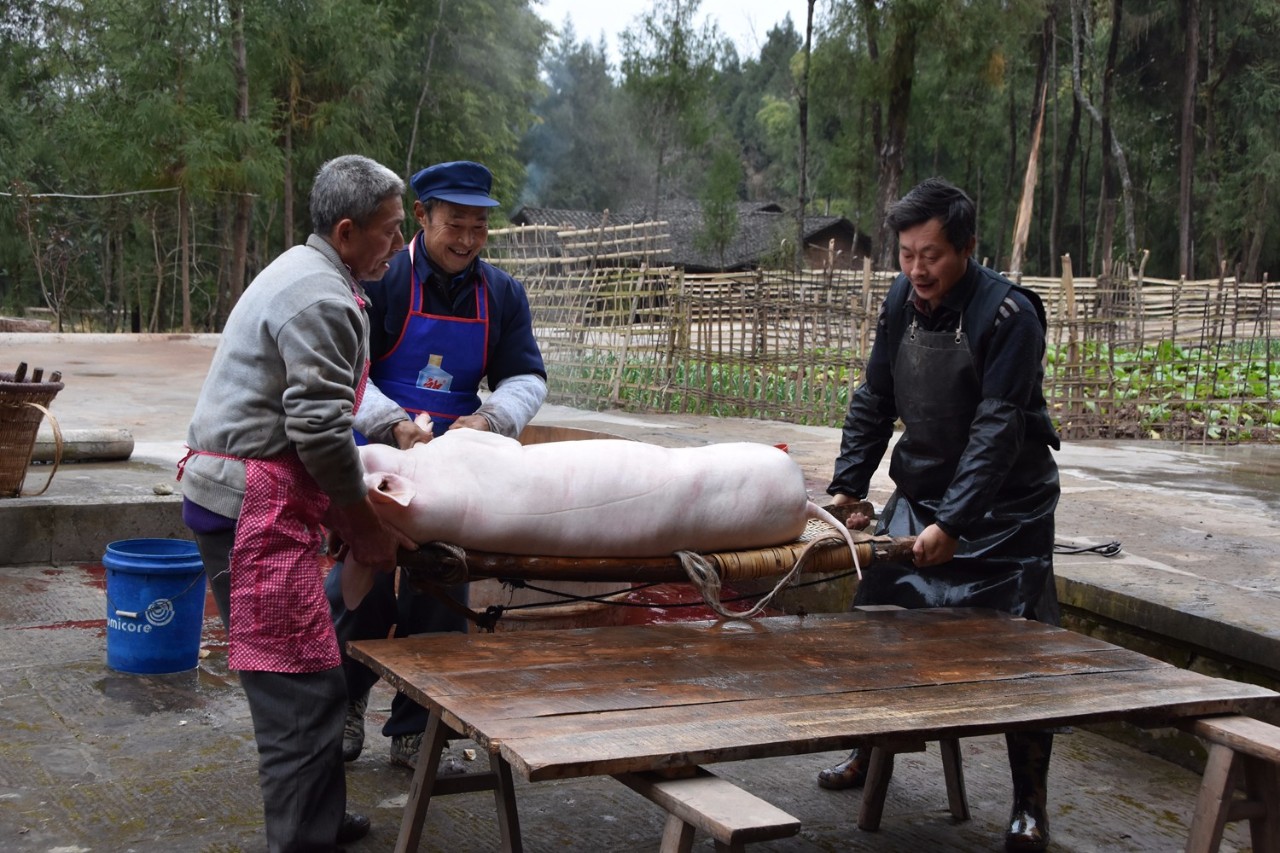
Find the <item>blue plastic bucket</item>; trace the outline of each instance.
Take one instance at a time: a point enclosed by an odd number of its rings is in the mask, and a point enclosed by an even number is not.
[[[106,571],[107,631],[107,665],[113,669],[129,673],[152,674],[180,672],[194,668],[198,661],[206,594],[206,583],[203,565],[195,541],[147,538],[117,541],[108,545],[103,560]]]

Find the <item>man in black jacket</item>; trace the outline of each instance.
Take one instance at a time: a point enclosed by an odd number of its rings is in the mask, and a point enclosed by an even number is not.
[[[912,565],[877,565],[867,570],[855,596],[854,605],[891,604],[911,608],[939,606],[987,607],[1056,625],[1060,619],[1053,577],[1054,513],[1059,496],[1057,468],[1050,451],[1060,446],[1042,394],[1046,323],[1040,298],[972,261],[976,227],[974,203],[958,188],[937,177],[921,183],[889,209],[887,221],[898,235],[900,274],[882,305],[865,379],[851,399],[830,492],[837,506],[864,499],[899,418],[905,427],[891,457],[889,474],[895,485],[876,532],[916,538]],[[1015,798],[1005,845],[1009,851],[1039,851],[1047,847],[1046,783],[1053,733],[1026,732],[1007,735]],[[867,753],[857,749],[847,760],[819,774],[819,785],[836,789],[860,786],[865,780]],[[871,522],[865,514],[853,513],[848,526],[861,529]]]

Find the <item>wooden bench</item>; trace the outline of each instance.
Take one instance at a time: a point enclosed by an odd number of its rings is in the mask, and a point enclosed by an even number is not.
[[[875,831],[879,829],[893,768],[894,756],[899,753],[925,751],[925,742],[920,740],[880,741],[872,743],[867,775],[858,821],[859,828],[865,831]],[[970,819],[964,780],[961,753],[958,739],[939,739],[950,813],[956,821],[966,821]]]
[[[659,853],[690,853],[697,829],[707,833],[715,840],[715,850],[742,853],[745,844],[795,836],[801,827],[798,819],[701,767],[684,768],[676,775],[653,772],[619,773],[615,778],[668,812]]]
[[[1186,853],[1215,853],[1219,848],[1226,822],[1247,819],[1250,823],[1251,840],[1255,853],[1280,853],[1280,728],[1250,717],[1231,716],[1196,720],[1183,727],[1209,743],[1208,757],[1189,833]],[[1235,796],[1243,781],[1244,798]]]

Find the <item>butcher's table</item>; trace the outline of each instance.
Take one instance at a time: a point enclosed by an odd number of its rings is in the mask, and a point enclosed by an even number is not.
[[[1012,731],[1120,720],[1153,727],[1218,714],[1252,713],[1280,700],[1280,694],[1257,686],[1199,675],[1078,633],[981,609],[868,609],[857,612],[731,621],[478,634],[445,634],[352,643],[352,654],[431,711],[396,850],[416,851],[431,795],[493,788],[504,849],[522,849],[511,771],[530,781],[608,774],[631,779],[639,771],[674,771],[703,764],[851,748],[856,745],[953,739]],[[435,778],[448,727],[469,736],[490,755],[491,772]]]

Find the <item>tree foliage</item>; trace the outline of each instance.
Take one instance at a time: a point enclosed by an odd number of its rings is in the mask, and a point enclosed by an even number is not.
[[[940,173],[966,188],[979,204],[979,258],[1006,264],[1042,85],[1045,115],[1023,272],[1051,275],[1069,253],[1078,272],[1101,273],[1104,255],[1130,266],[1149,250],[1148,275],[1208,277],[1224,271],[1258,281],[1280,262],[1280,132],[1269,119],[1280,102],[1280,0],[818,0],[809,68],[805,154],[798,129],[803,38],[789,17],[775,22],[757,51],[741,57],[694,0],[660,0],[619,34],[616,66],[604,42],[579,42],[570,25],[553,32],[526,0],[11,0],[0,9],[0,309],[98,310],[97,328],[216,329],[246,279],[308,231],[306,205],[311,177],[324,159],[358,150],[408,175],[431,162],[465,157],[490,165],[506,212],[523,203],[592,210],[659,207],[667,199],[699,202],[707,212],[706,239],[723,245],[737,201],[775,202],[791,213],[842,214],[876,240],[874,255],[892,265],[892,237],[880,233],[885,204],[920,179]],[[804,161],[805,211],[796,210]]]

